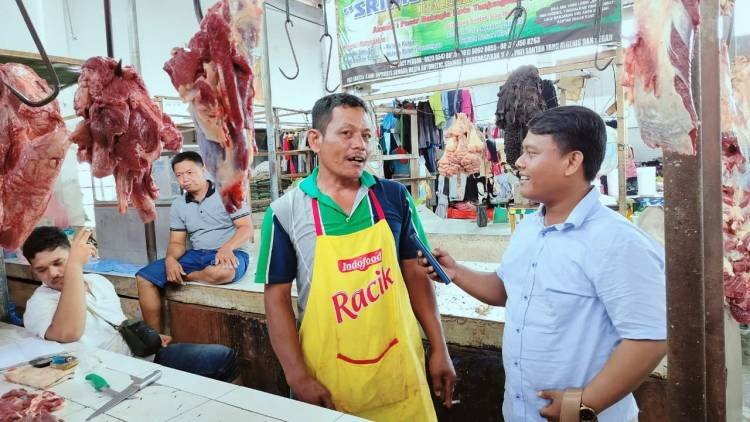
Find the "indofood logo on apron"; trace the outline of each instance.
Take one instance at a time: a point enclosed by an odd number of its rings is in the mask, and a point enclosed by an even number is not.
[[[350,294],[344,291],[340,291],[333,294],[331,298],[338,324],[343,323],[346,317],[352,320],[357,319],[360,313],[370,305],[378,301],[389,289],[395,283],[391,275],[391,268],[382,266],[382,249],[379,249],[354,258],[337,261],[340,272],[364,271],[370,267],[377,264],[381,264],[381,268],[374,271],[376,278],[365,285],[361,288],[357,289]]]
[[[365,271],[371,266],[382,262],[382,249],[379,249],[360,256],[348,259],[338,260],[338,267],[340,272],[345,273],[355,271]]]

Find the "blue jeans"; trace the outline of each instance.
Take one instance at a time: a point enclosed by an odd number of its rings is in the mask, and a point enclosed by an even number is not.
[[[199,344],[180,343],[169,345],[160,349],[156,354],[154,362],[163,366],[222,381],[231,382],[239,376],[236,359],[238,354],[232,349],[222,345],[212,344]]]

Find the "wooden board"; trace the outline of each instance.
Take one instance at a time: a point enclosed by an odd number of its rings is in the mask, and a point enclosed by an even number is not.
[[[28,281],[19,279],[8,278],[8,287],[10,299],[16,306],[19,314],[25,309],[26,303],[36,289],[40,284],[37,282]]]

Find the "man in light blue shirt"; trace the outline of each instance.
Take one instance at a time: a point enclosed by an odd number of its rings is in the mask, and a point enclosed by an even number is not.
[[[549,109],[532,120],[517,165],[523,196],[543,204],[536,213],[521,221],[495,273],[476,272],[458,264],[444,251],[436,250],[434,254],[454,282],[469,294],[488,304],[507,307],[503,341],[503,363],[506,375],[503,416],[506,421],[530,421],[559,420],[563,395],[572,398],[581,421],[624,422],[637,420],[638,409],[632,393],[657,365],[666,353],[666,299],[663,248],[624,218],[599,202],[599,194],[590,184],[603,161],[606,138],[604,122],[592,111],[576,105]],[[438,279],[430,266],[430,278]]]

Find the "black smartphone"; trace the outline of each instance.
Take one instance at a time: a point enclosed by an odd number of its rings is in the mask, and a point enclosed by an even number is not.
[[[425,244],[424,244],[416,233],[413,233],[410,237],[412,240],[422,252],[423,256],[427,259],[429,263],[434,269],[440,279],[443,283],[447,285],[451,283],[451,279],[447,275],[442,267],[437,260],[432,254]]]
[[[41,358],[34,359],[30,361],[29,362],[30,365],[37,368],[43,368],[49,366],[51,362],[51,357],[39,357]]]

